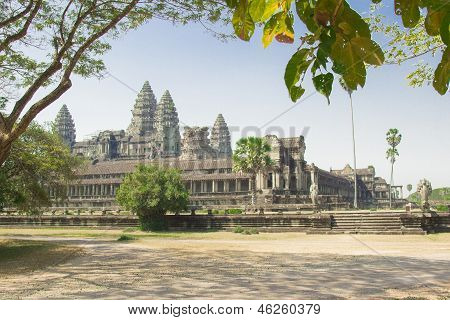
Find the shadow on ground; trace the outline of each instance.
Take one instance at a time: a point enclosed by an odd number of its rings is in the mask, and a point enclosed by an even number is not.
[[[218,250],[198,252],[191,250],[169,249],[155,249],[114,242],[91,241],[84,244],[86,254],[59,265],[29,274],[0,276],[0,299],[7,299],[371,299],[390,298],[386,290],[395,290],[402,297],[411,297],[416,289],[425,290],[428,298],[448,298],[449,294],[450,264],[449,260],[435,260],[400,257],[385,258],[381,256],[357,255],[267,253],[244,251]]]

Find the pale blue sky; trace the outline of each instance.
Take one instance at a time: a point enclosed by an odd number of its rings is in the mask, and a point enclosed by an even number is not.
[[[250,126],[260,127],[293,105],[288,96],[283,79],[285,65],[296,48],[292,45],[273,43],[268,49],[263,49],[258,35],[249,44],[238,40],[223,43],[214,38],[199,25],[175,26],[167,22],[153,21],[113,43],[113,49],[104,58],[110,73],[138,92],[144,81],[148,79],[158,99],[166,88],[172,93],[182,124],[211,126],[218,113],[222,113],[229,126],[242,128]],[[450,105],[448,96],[441,97],[430,87],[416,89],[408,87],[405,77],[410,67],[387,66],[369,71],[366,87],[354,94],[356,125],[358,167],[375,166],[378,175],[389,178],[389,163],[385,158],[385,132],[392,127],[398,128],[403,135],[403,140],[399,148],[400,156],[396,164],[395,184],[416,184],[422,178],[427,177],[434,187],[450,186]],[[282,128],[288,136],[290,128],[295,128],[295,134],[299,135],[304,127],[310,128],[306,137],[306,159],[324,169],[341,168],[347,163],[352,163],[352,152],[349,101],[346,93],[335,84],[329,107],[323,95],[315,94],[274,121],[269,125]],[[136,97],[135,92],[111,77],[101,80],[75,78],[73,87],[56,103],[48,108],[38,117],[39,121],[52,120],[63,103],[67,104],[75,120],[78,140],[95,131],[109,129],[126,129],[131,119],[130,111]],[[314,92],[311,84],[306,82],[306,95]],[[235,132],[232,137],[234,142],[240,137],[240,133]]]

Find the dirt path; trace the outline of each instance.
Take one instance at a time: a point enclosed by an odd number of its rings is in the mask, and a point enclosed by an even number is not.
[[[308,236],[300,234],[266,240],[244,236],[240,238],[225,234],[211,235],[209,239],[153,239],[127,243],[108,240],[32,237],[39,240],[62,241],[83,247],[86,254],[59,265],[24,275],[0,276],[0,299],[212,299],[367,299],[390,298],[450,298],[450,242],[448,237],[438,238],[419,236]]]

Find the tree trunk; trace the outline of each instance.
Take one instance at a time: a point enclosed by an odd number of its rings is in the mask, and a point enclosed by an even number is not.
[[[5,162],[9,154],[11,148],[11,144],[9,144],[4,142],[0,142],[0,166],[2,166]]]
[[[357,209],[358,207],[358,200],[357,179],[357,174],[356,151],[355,134],[354,115],[353,110],[352,95],[350,94],[349,93],[350,99],[351,116],[352,122],[352,129],[353,149],[353,156],[354,176],[354,208]]]
[[[394,162],[391,158],[391,175],[390,179],[389,196],[389,206],[391,210],[392,208],[392,194],[393,178],[393,174]]]
[[[252,175],[250,180],[251,186],[251,205],[253,206],[255,205],[256,195],[256,175]]]

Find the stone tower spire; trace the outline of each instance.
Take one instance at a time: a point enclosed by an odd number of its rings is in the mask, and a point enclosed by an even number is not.
[[[169,91],[166,90],[157,106],[155,114],[155,118],[156,140],[160,153],[166,156],[178,156],[180,153],[180,141],[181,139],[179,129],[179,123],[178,114]]]
[[[221,113],[217,117],[211,132],[211,147],[215,149],[219,158],[228,158],[232,156],[231,141],[229,130],[227,125]]]
[[[150,85],[146,80],[140,92],[137,97],[134,107],[132,111],[132,119],[130,124],[127,130],[127,134],[131,136],[143,136],[148,135],[152,133],[154,128],[154,118],[156,107],[156,99]]]
[[[75,143],[76,135],[75,127],[74,122],[70,113],[65,103],[61,108],[57,115],[55,119],[55,128],[57,132],[65,144],[72,148]]]

